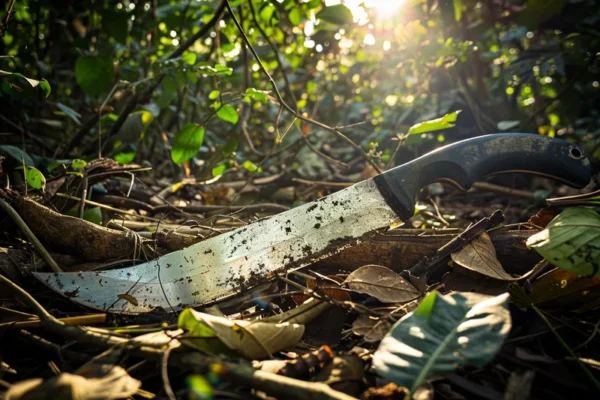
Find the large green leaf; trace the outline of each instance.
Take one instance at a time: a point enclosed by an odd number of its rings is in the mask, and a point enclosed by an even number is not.
[[[197,124],[190,123],[192,124],[186,124],[182,130],[176,135],[171,151],[171,157],[174,163],[182,163],[187,161],[197,154],[203,142],[205,130],[205,128]]]
[[[417,134],[435,131],[454,127],[454,125],[461,110],[459,110],[454,112],[447,114],[440,118],[419,123],[409,128],[408,134]]]
[[[300,24],[302,16],[301,15],[300,8],[298,7],[294,7],[289,11],[288,18],[291,24],[296,26]]]
[[[600,276],[600,215],[593,210],[582,207],[573,207],[565,210],[552,220],[544,230],[530,237],[527,241],[527,246],[532,247],[551,264],[568,271],[581,275],[591,275]]]
[[[352,13],[349,8],[342,4],[338,4],[324,8],[316,14],[316,18],[321,19],[328,22],[333,24],[340,25],[352,24],[354,21]]]
[[[381,342],[373,357],[373,364],[377,373],[399,385],[409,387],[413,391],[425,381],[428,377],[451,372],[460,366],[469,364],[482,367],[492,359],[500,348],[511,327],[510,313],[507,308],[509,293],[494,297],[471,293],[455,293],[445,296],[433,291],[421,303],[417,309],[397,322]]]
[[[25,165],[30,166],[35,165],[33,158],[27,153],[15,146],[11,145],[0,145],[0,154],[3,154],[9,156],[19,163],[24,162]]]
[[[87,95],[92,96],[97,96],[109,91],[114,81],[114,68],[112,58],[105,56],[98,56],[86,55],[78,58],[75,65],[75,77],[78,84]]]
[[[217,116],[224,121],[228,122],[235,125],[238,121],[239,120],[239,116],[236,110],[232,105],[226,104],[221,107],[217,112]]]
[[[28,78],[21,74],[16,72],[11,72],[0,70],[0,81],[2,84],[0,93],[4,92],[10,95],[17,96],[34,96],[36,91],[31,89],[38,89],[42,91],[47,98],[51,91],[49,83],[45,80],[37,80]]]
[[[25,177],[28,185],[35,189],[39,189],[44,190],[46,183],[46,179],[42,172],[35,167],[25,166]],[[17,168],[22,169],[22,166]]]

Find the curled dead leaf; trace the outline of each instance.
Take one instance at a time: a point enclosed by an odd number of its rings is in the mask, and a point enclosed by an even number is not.
[[[510,274],[506,273],[497,257],[495,248],[488,234],[484,232],[479,236],[470,242],[460,251],[450,254],[453,262],[462,267],[499,280],[513,281],[521,278],[513,278]]]
[[[420,293],[414,286],[395,272],[386,267],[378,265],[366,265],[356,270],[349,275],[344,282],[344,286],[354,291],[372,296],[385,303],[398,303],[407,302],[419,297]]]

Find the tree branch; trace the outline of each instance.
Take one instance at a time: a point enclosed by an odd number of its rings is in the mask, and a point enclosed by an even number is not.
[[[281,106],[295,117],[301,120],[319,127],[333,133],[351,146],[363,156],[367,162],[369,162],[378,173],[382,172],[379,167],[364,151],[364,150],[353,141],[341,132],[339,128],[335,127],[331,127],[318,121],[308,118],[297,112],[285,102],[278,88],[276,83],[265,67],[256,51],[251,44],[245,32],[237,19],[228,1],[224,0],[227,8],[237,28],[245,42],[257,61],[261,69],[268,79]]]

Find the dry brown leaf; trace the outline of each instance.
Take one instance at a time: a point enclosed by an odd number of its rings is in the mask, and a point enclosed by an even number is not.
[[[485,232],[470,242],[460,251],[451,254],[452,261],[462,267],[499,280],[512,281],[520,278],[514,278],[509,274],[505,272],[496,255],[496,251],[489,235]]]
[[[353,333],[359,336],[363,336],[365,341],[369,343],[376,343],[382,340],[382,339],[391,328],[391,323],[384,319],[374,319],[367,315],[363,314],[358,317],[354,322],[352,326]]]
[[[344,285],[354,291],[372,296],[385,303],[400,303],[410,301],[420,296],[420,292],[412,285],[395,272],[386,267],[377,265],[366,265],[356,270],[349,275],[344,282]]]

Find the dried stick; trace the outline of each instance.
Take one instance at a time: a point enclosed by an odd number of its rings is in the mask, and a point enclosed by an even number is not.
[[[198,353],[179,352],[175,349],[173,356],[173,363],[183,367],[216,372],[224,378],[238,384],[244,384],[272,395],[290,399],[337,400],[354,400],[355,398],[333,389],[324,383],[308,382],[254,369],[247,363],[238,363],[230,361],[226,361],[214,356],[205,356]],[[88,343],[104,348],[115,346],[127,346],[144,357],[157,361],[162,360],[165,352],[160,347],[164,344],[158,344],[154,347],[127,339],[77,327],[66,325],[54,317],[27,292],[9,279],[0,274],[0,282],[5,284],[22,298],[33,310],[43,323],[45,328],[61,336]]]
[[[471,241],[490,228],[504,222],[504,216],[502,211],[496,210],[491,216],[482,219],[464,231],[439,249],[436,254],[430,257],[425,257],[409,270],[410,275],[416,276],[425,275],[432,269],[442,264],[449,255],[461,249]]]
[[[32,243],[36,250],[37,250],[48,265],[54,272],[63,272],[56,262],[35,235],[16,211],[4,199],[0,198],[0,207],[2,207],[13,220],[17,225],[25,234]]]

